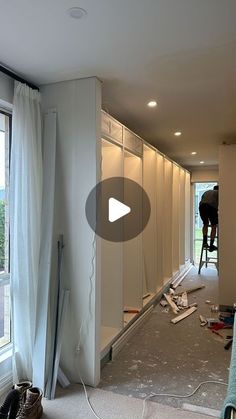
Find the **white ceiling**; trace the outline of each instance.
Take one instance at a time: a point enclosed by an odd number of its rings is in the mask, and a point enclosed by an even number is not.
[[[200,160],[204,160],[206,165],[217,164],[218,145],[224,142],[236,142],[236,0],[53,0],[0,0],[0,48],[1,54],[0,61],[35,83],[41,84],[80,77],[97,76],[103,81],[103,107],[137,133],[179,162],[187,166],[198,164]],[[73,6],[79,6],[87,10],[88,14],[83,20],[75,20],[68,17],[66,10]],[[153,98],[158,101],[158,107],[154,109],[147,108],[146,103]],[[178,139],[172,134],[176,130],[180,130],[184,133]],[[198,151],[197,156],[191,156],[190,151]]]

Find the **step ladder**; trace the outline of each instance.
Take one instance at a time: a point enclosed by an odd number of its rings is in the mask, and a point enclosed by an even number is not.
[[[202,243],[201,254],[200,259],[198,273],[200,276],[201,270],[205,263],[206,269],[208,266],[208,264],[214,264],[218,272],[218,266],[219,268],[218,262],[218,250],[215,251],[213,252],[209,252],[209,249],[203,247],[203,240]],[[215,239],[216,241],[217,250],[218,248],[218,238],[217,235]],[[212,256],[212,254],[214,255],[216,254],[217,256]],[[210,236],[208,236],[208,239],[210,239]],[[205,255],[205,259],[204,257]]]

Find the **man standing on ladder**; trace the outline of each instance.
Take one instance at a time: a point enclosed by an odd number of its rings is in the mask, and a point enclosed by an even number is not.
[[[216,236],[216,231],[218,223],[218,185],[214,186],[213,190],[209,190],[205,192],[202,196],[199,206],[199,210],[201,218],[203,222],[203,230],[202,228],[203,236],[203,247],[208,249],[208,251],[212,252],[219,249],[214,245],[214,241]],[[208,228],[210,222],[211,226],[210,246],[208,246],[207,238],[208,236]]]

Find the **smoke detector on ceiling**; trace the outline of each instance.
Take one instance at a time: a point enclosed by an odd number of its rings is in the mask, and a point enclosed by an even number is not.
[[[72,7],[67,10],[68,15],[72,18],[76,19],[80,19],[86,16],[87,15],[87,11],[85,9],[78,7]]]

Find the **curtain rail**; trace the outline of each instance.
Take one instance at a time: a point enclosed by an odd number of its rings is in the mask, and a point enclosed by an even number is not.
[[[39,87],[28,81],[23,78],[10,69],[5,66],[6,65],[0,64],[0,72],[1,72],[14,79],[15,80],[27,85],[31,88],[35,90],[39,90]]]

